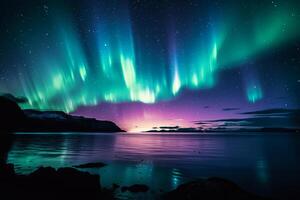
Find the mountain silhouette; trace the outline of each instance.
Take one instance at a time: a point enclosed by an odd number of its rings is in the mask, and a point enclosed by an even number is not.
[[[78,132],[119,132],[123,130],[118,127],[114,122],[108,121],[97,120],[92,118],[88,118],[77,116],[73,116],[65,113],[61,111],[49,111],[27,110],[23,110],[19,107],[17,103],[10,98],[4,96],[0,96],[0,130],[3,132],[63,132],[67,131]]]

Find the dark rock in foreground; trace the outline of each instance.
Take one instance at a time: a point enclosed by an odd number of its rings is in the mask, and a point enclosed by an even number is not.
[[[114,191],[120,187],[121,186],[115,183],[113,183],[112,186],[112,190]]]
[[[129,192],[135,193],[142,192],[146,192],[150,189],[149,188],[147,185],[141,184],[135,184],[130,186],[126,187],[128,186],[123,186],[121,189],[122,192],[131,191]]]
[[[26,117],[22,110],[21,109],[14,101],[2,96],[0,96],[0,130],[1,132],[6,131],[15,131],[22,127],[24,124]]]
[[[73,167],[78,168],[100,168],[106,166],[106,164],[101,162],[96,162],[98,163],[89,163],[78,165],[73,166]]]
[[[82,172],[77,170],[73,168],[60,168],[56,170],[50,167],[41,167],[28,176],[28,177],[32,183],[37,183],[36,187],[42,190],[46,188],[41,183],[47,184],[51,184],[51,188],[55,190],[68,191],[78,190],[87,191],[96,191],[101,189],[99,179],[100,179],[99,175],[92,175],[87,172]]]
[[[5,164],[0,166],[0,197],[10,197],[8,199],[44,199],[48,200],[59,199],[108,199],[114,199],[114,191],[120,186],[115,183],[111,190],[105,189],[100,186],[99,175],[92,175],[87,172],[82,172],[72,168],[61,168],[57,170],[51,167],[41,167],[29,175],[16,175],[12,164]],[[185,200],[259,200],[266,200],[266,199],[255,195],[245,191],[235,184],[227,180],[219,178],[211,178],[207,179],[201,179],[184,184],[181,185],[176,189],[163,195],[161,199],[172,200],[176,199]],[[150,189],[147,185],[139,184],[135,184],[130,186],[121,188],[122,193],[128,191],[133,193],[146,192]]]
[[[10,150],[13,144],[14,139],[14,135],[10,133],[3,131],[0,128],[0,166],[6,163],[8,155],[8,153]]]
[[[181,200],[199,200],[197,199],[206,200],[262,200],[266,198],[260,197],[245,191],[238,186],[234,183],[224,179],[218,178],[210,178],[208,179],[201,179],[184,184],[180,185],[177,189],[167,193],[163,196],[163,199],[168,200],[180,199]]]
[[[86,172],[82,172],[72,168],[61,168],[57,170],[50,167],[41,167],[29,175],[19,175],[15,174],[13,165],[6,165],[0,166],[0,193],[2,197],[9,197],[9,199],[113,199],[113,193],[101,187],[98,175],[92,175]]]

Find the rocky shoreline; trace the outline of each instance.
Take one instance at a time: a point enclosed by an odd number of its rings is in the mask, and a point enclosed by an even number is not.
[[[2,164],[0,167],[0,191],[2,195],[11,199],[117,199],[116,194],[116,190],[120,189],[123,192],[138,193],[142,192],[144,193],[149,192],[150,188],[146,185],[140,184],[135,184],[131,186],[120,186],[115,184],[109,189],[102,187],[100,183],[100,175],[93,175],[87,172],[83,172],[71,167],[55,169],[51,167],[41,167],[27,175],[19,175],[15,173],[14,166],[11,164]],[[179,187],[172,191],[163,194],[158,197],[158,199],[170,200],[177,199],[190,200],[194,199],[215,200],[261,200],[266,199],[245,191],[235,184],[227,180],[220,178],[210,178],[206,179],[200,179],[180,185]]]
[[[114,199],[113,192],[100,186],[99,175],[93,175],[86,172],[82,172],[73,168],[63,168],[55,169],[51,167],[40,167],[35,171],[28,175],[19,175],[15,173],[13,164],[7,164],[0,167],[0,191],[3,197],[4,196],[10,197],[10,199]]]

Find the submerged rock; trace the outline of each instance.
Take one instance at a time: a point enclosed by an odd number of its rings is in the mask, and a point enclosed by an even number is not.
[[[60,168],[57,170],[51,167],[40,167],[35,171],[27,176],[27,177],[31,184],[35,185],[38,188],[42,190],[47,190],[49,186],[53,189],[62,190],[64,191],[69,190],[100,190],[101,188],[99,179],[99,175],[92,175],[87,172],[82,172],[77,170],[73,168]]]
[[[0,173],[0,193],[4,196],[8,196],[12,199],[115,199],[112,192],[101,187],[99,179],[101,177],[98,175],[93,175],[86,172],[82,172],[77,170],[73,168],[60,168],[57,170],[51,167],[41,167],[35,171],[28,175],[19,175],[15,174],[12,165],[1,166]]]
[[[201,179],[183,184],[174,190],[165,194],[162,199],[171,200],[177,199],[184,200],[195,200],[199,199],[204,200],[263,200],[264,198],[255,195],[245,191],[238,186],[234,183],[224,179],[220,178],[211,178],[207,179]]]
[[[131,191],[129,192],[135,193],[142,192],[146,192],[150,189],[149,188],[147,185],[141,184],[133,184],[135,185],[127,186],[123,186],[121,189],[122,192]]]
[[[119,188],[121,186],[119,184],[113,183],[112,185],[112,189],[113,191]]]

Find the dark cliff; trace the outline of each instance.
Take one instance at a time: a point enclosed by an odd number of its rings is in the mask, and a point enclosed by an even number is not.
[[[110,121],[103,121],[90,118],[81,117],[75,116],[70,115],[60,111],[48,111],[26,110],[22,110],[15,101],[1,95],[0,100],[0,131],[5,132],[17,132],[15,131],[24,132],[62,132],[66,131],[79,132],[119,132],[124,130],[119,128],[116,124]]]

